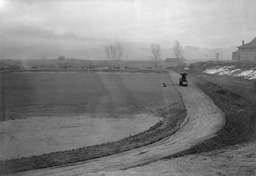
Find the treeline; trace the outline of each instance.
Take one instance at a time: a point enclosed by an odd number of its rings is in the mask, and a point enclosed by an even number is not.
[[[121,60],[123,56],[123,48],[121,44],[117,42],[116,44],[107,46],[106,45],[105,50],[106,58],[109,60]]]
[[[0,70],[33,70],[59,70],[57,69],[64,70],[80,70],[97,69],[150,69],[154,68],[155,64],[155,62],[151,60],[141,61],[135,61],[113,60],[82,60],[68,59],[62,60],[56,59],[46,60],[48,59],[34,60],[13,60],[9,59],[7,60],[0,60]],[[164,62],[159,60],[156,67],[160,69],[164,67]]]
[[[70,59],[64,60],[53,60],[55,59],[49,60],[13,60],[9,59],[7,60],[0,60],[0,69],[3,70],[18,70],[27,69],[25,70],[32,69],[44,69],[48,70],[53,69],[53,70],[58,69],[88,69],[88,68],[92,69],[93,67],[93,65],[91,61],[85,60],[74,60],[76,59],[68,60]]]

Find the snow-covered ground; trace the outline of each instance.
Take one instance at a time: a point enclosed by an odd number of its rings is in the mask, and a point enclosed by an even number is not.
[[[217,66],[210,68],[209,68],[202,72],[209,74],[226,75],[234,76],[235,77],[239,77],[250,80],[256,79],[256,67],[244,67],[238,66],[240,67],[233,65],[229,65],[231,66]]]

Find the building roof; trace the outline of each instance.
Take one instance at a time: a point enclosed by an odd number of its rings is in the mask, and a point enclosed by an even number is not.
[[[179,62],[181,60],[178,58],[166,58],[165,62]]]
[[[246,44],[242,45],[238,47],[239,49],[246,48],[256,48],[256,36],[252,41]]]

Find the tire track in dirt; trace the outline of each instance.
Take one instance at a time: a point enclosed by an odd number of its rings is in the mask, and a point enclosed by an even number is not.
[[[210,98],[206,95],[189,80],[189,87],[182,87],[178,86],[178,82],[179,74],[170,71],[170,77],[173,81],[177,89],[181,95],[185,106],[187,110],[187,116],[179,131],[172,135],[164,139],[152,144],[139,148],[125,152],[105,157],[78,163],[72,164],[68,166],[56,167],[29,171],[13,174],[14,175],[27,175],[25,176],[33,175],[37,176],[42,175],[56,176],[65,175],[84,175],[87,173],[102,171],[113,171],[141,165],[155,161],[182,151],[188,149],[196,144],[212,137],[222,128],[225,123],[225,114],[214,104]]]

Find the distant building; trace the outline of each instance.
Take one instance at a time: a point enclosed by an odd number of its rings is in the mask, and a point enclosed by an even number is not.
[[[164,61],[164,66],[165,68],[172,67],[176,67],[182,63],[182,59],[176,58],[166,58],[165,63]]]
[[[241,61],[255,61],[256,63],[256,38],[254,38],[251,42],[244,44],[244,41],[242,41],[242,45],[240,46],[238,46],[238,50],[232,53],[232,60]]]
[[[58,60],[66,60],[66,57],[64,56],[58,56]]]

